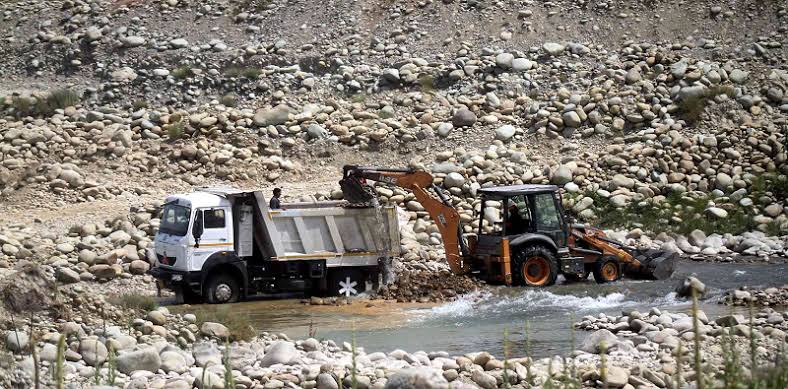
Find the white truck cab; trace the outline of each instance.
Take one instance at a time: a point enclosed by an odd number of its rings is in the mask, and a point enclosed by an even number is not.
[[[379,281],[381,264],[398,254],[399,244],[398,222],[393,208],[350,207],[344,202],[290,203],[277,210],[269,209],[260,191],[243,191],[225,188],[215,188],[168,196],[162,208],[160,225],[154,241],[155,263],[150,272],[183,301],[204,300],[211,303],[233,302],[256,295],[295,292],[305,292],[309,294],[355,294],[375,287]]]

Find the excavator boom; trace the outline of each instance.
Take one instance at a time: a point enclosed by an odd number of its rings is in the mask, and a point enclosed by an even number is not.
[[[400,187],[411,191],[430,216],[434,220],[443,239],[447,261],[452,271],[456,274],[465,274],[470,271],[470,265],[465,259],[467,251],[461,238],[461,230],[459,214],[439,189],[433,185],[433,176],[427,172],[408,169],[390,169],[347,165],[343,170],[343,178],[340,182],[340,186],[347,200],[353,203],[361,203],[368,202],[376,196],[372,188],[364,184],[363,180],[375,181]],[[427,189],[432,189],[436,196],[429,193]]]

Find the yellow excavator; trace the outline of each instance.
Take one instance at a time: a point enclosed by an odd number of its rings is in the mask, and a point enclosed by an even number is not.
[[[368,204],[377,200],[377,192],[366,181],[374,181],[410,190],[435,223],[443,239],[447,262],[453,272],[458,275],[469,274],[493,284],[536,286],[553,285],[560,273],[569,281],[583,280],[593,273],[595,281],[599,283],[613,282],[625,275],[636,278],[657,279],[669,278],[673,273],[677,258],[676,254],[653,250],[639,250],[608,238],[602,230],[585,225],[573,224],[564,212],[557,186],[536,184],[488,187],[477,190],[481,200],[477,233],[464,234],[459,214],[428,172],[410,169],[391,169],[348,165],[343,168],[343,179],[339,182],[345,198],[350,204]],[[483,230],[486,215],[493,232]]]

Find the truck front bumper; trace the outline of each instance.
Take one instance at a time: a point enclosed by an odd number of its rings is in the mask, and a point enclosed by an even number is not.
[[[201,291],[201,272],[194,272],[182,271],[160,267],[154,267],[149,270],[149,273],[155,278],[165,287],[174,291],[188,291],[199,295]]]

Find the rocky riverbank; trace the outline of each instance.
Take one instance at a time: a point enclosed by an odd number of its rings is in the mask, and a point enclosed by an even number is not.
[[[492,350],[456,355],[434,350],[381,352],[365,349],[363,344],[339,343],[325,339],[291,339],[285,335],[263,332],[247,332],[237,318],[221,323],[203,315],[173,313],[164,307],[121,306],[93,290],[74,285],[61,286],[62,290],[45,301],[49,309],[30,307],[11,322],[4,320],[2,337],[5,349],[0,360],[0,384],[10,387],[31,387],[37,370],[43,387],[55,386],[56,379],[84,387],[167,388],[225,388],[229,386],[258,389],[292,387],[330,389],[355,386],[359,388],[518,388],[569,385],[587,388],[607,387],[620,388],[654,387],[676,388],[676,380],[693,383],[696,374],[693,363],[697,335],[702,352],[706,383],[722,380],[731,355],[728,347],[735,347],[743,366],[740,373],[750,375],[749,354],[754,340],[757,365],[762,372],[781,357],[788,329],[788,314],[768,308],[759,308],[750,319],[741,315],[726,315],[711,318],[701,311],[697,312],[697,330],[691,314],[667,312],[654,308],[645,313],[629,310],[618,316],[598,315],[582,317],[575,327],[593,333],[579,336],[575,351],[566,355],[535,359],[527,357],[530,338],[513,337],[504,343],[504,351]],[[21,289],[28,280],[49,288],[55,285],[55,275],[27,269],[15,278]],[[3,284],[3,291],[13,288],[7,278]],[[31,351],[34,345],[36,362]]]
[[[745,306],[788,306],[788,286],[772,287],[762,289],[743,287],[739,289],[727,292],[724,299],[720,302],[728,305]]]

